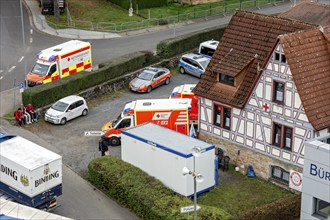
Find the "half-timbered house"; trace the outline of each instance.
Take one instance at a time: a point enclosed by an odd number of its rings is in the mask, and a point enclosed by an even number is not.
[[[193,91],[199,98],[199,138],[203,139],[222,149],[231,158],[231,162],[244,170],[250,163],[254,168],[256,174],[264,178],[274,180],[285,185],[289,182],[289,170],[295,170],[302,173],[304,153],[304,143],[311,138],[330,132],[330,60],[329,29],[320,28],[315,25],[289,19],[264,15],[243,11],[237,11],[233,16],[221,39],[218,47],[205,73]]]

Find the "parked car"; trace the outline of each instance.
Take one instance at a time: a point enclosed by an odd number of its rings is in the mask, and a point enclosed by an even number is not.
[[[84,98],[81,97],[76,95],[72,95],[61,99],[56,102],[49,108],[45,114],[45,121],[47,121],[56,124],[62,124],[62,125],[66,124],[66,122],[82,115],[83,116],[87,115],[88,111],[88,107]]]
[[[165,68],[155,67],[147,67],[135,78],[129,83],[129,87],[131,91],[140,92],[145,92],[149,93],[153,89],[159,86],[164,84],[166,85],[170,83],[170,79],[172,75],[169,69]]]
[[[205,71],[211,59],[212,58],[207,57],[203,55],[193,54],[194,53],[191,53],[187,54],[183,54],[178,64],[180,72],[181,74],[187,73],[197,77],[201,78],[201,76]]]

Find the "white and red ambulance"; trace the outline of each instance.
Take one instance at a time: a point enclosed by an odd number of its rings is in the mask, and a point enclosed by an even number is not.
[[[191,104],[191,99],[146,99],[142,100],[138,100],[127,103],[124,108],[121,114],[118,118],[103,125],[102,130],[104,134],[102,138],[104,144],[109,145],[116,146],[120,144],[120,135],[122,131],[128,128],[136,126],[147,122],[151,122],[158,125],[163,126],[181,133],[188,135],[189,133],[189,112]]]
[[[191,99],[191,108],[189,112],[189,119],[190,123],[197,124],[198,120],[198,98],[192,91],[196,84],[183,84],[185,85],[176,86],[173,90],[169,98],[172,99],[184,99],[188,98]]]
[[[81,71],[86,70],[92,70],[92,64],[91,45],[89,42],[85,42],[77,40],[70,40],[70,41],[63,43],[41,51],[36,56],[37,59],[35,64],[31,71],[27,75],[26,79],[27,79],[28,86],[32,87],[33,86],[48,83],[74,74]]]

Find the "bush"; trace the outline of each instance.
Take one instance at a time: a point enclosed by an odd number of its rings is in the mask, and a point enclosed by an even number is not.
[[[163,59],[169,58],[193,49],[198,47],[200,43],[210,39],[220,40],[221,37],[224,31],[226,26],[222,26],[215,28],[207,29],[201,32],[190,34],[169,39],[162,41],[157,45],[157,55],[158,55]]]
[[[158,180],[150,176],[138,168],[111,155],[110,155],[92,160],[88,166],[89,178],[90,182],[105,193],[110,197],[115,199],[123,205],[129,208],[138,216],[143,219],[187,219],[187,214],[181,214],[180,211],[181,207],[192,205],[192,201],[185,197],[179,195],[175,195],[172,190],[167,188]],[[224,211],[213,207],[203,206],[198,212],[198,218],[205,220],[214,220],[227,219],[231,216]]]
[[[239,218],[241,220],[256,220],[254,219],[263,220],[270,220],[268,219],[277,220],[292,220],[298,219],[300,218],[301,196],[299,195],[295,195],[294,197],[278,200],[270,204],[265,205],[248,211],[242,214]]]

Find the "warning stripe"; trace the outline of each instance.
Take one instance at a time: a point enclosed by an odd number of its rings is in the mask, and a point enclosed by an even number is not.
[[[68,76],[72,75],[76,73],[84,70],[87,69],[91,68],[91,64],[90,60],[86,60],[86,61],[78,63],[78,64],[65,68],[62,71],[62,78],[64,78]],[[43,84],[47,83],[60,79],[60,76],[58,75],[53,77],[48,76],[47,75],[43,81]]]
[[[86,47],[73,51],[62,56],[61,55],[61,59],[64,59],[65,58],[81,52],[84,51],[91,49],[90,48],[90,46],[86,46]]]

